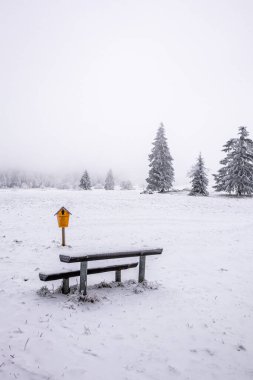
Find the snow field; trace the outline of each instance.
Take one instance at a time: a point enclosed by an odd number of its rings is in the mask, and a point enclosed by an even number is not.
[[[201,380],[205,379],[240,380],[253,379],[253,339],[252,318],[253,312],[252,249],[253,216],[252,199],[239,199],[219,196],[203,197],[189,197],[185,194],[165,194],[141,195],[135,191],[118,191],[20,190],[0,190],[0,237],[1,255],[0,298],[1,302],[0,323],[0,379],[85,379],[156,380],[179,379]],[[59,287],[60,281],[46,283],[39,281],[38,272],[48,270],[78,268],[78,264],[63,264],[58,260],[59,253],[68,251],[76,253],[140,248],[164,247],[163,255],[147,258],[146,276],[148,281],[160,284],[157,289],[136,289],[136,284],[130,284],[128,280],[137,278],[138,268],[121,272],[125,287],[96,288],[101,281],[111,282],[114,278],[113,272],[88,277],[88,294],[100,300],[94,303],[79,303],[76,296],[64,296],[56,291],[43,298],[37,292],[44,284],[51,290]],[[54,214],[62,205],[71,211],[70,227],[66,231],[66,241],[69,247],[60,247],[60,232]],[[75,284],[77,279],[71,279],[71,284]]]

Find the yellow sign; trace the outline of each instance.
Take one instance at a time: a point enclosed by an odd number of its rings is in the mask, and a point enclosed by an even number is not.
[[[57,215],[58,225],[61,229],[62,228],[68,227],[69,221],[69,217],[71,214],[66,208],[62,207],[55,215]]]

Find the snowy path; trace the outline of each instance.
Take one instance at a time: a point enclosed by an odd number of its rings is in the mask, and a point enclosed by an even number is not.
[[[252,199],[231,199],[224,197],[194,198],[181,194],[168,195],[164,194],[142,195],[134,191],[92,192],[46,190],[2,191],[0,193],[0,299],[1,303],[0,320],[0,379],[36,380],[41,379],[133,380],[204,379],[236,380],[253,379],[253,216]],[[134,292],[136,285],[129,285],[124,287],[96,289],[93,285],[103,280],[110,282],[114,276],[110,273],[88,277],[89,294],[98,296],[101,302],[78,304],[74,298],[56,294],[52,297],[40,297],[37,292],[44,284],[39,281],[38,274],[40,270],[69,267],[58,261],[58,254],[64,250],[73,252],[114,250],[149,247],[164,247],[163,256],[148,258],[146,276],[149,281],[159,281],[159,289]],[[64,204],[73,214],[66,236],[68,247],[59,247],[60,234],[54,214]],[[122,273],[123,280],[137,279],[137,268]]]

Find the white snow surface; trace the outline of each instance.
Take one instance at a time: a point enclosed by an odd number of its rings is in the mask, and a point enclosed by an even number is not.
[[[0,379],[36,380],[40,379],[131,380],[209,379],[234,380],[253,379],[253,237],[253,199],[240,199],[213,195],[209,197],[190,197],[185,194],[140,194],[136,191],[13,190],[0,190],[0,301]],[[162,246],[163,255],[148,257],[146,263],[146,277],[151,288],[140,287],[128,280],[137,280],[138,268],[122,272],[123,287],[95,287],[102,281],[109,283],[114,280],[114,272],[88,276],[88,295],[99,300],[94,303],[78,301],[78,294],[64,295],[54,290],[62,281],[46,282],[39,281],[39,272],[79,268],[79,264],[64,264],[59,261],[59,253],[73,254],[114,251]],[[66,232],[67,247],[60,247],[61,233],[54,214],[62,205],[72,212],[69,227]],[[36,292],[45,285],[52,291],[44,297]],[[137,258],[129,258],[125,262],[134,262]],[[73,278],[70,284],[75,285],[78,279]]]

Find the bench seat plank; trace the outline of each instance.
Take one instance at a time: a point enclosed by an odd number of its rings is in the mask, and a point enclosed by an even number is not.
[[[89,254],[81,256],[60,255],[60,260],[61,262],[70,263],[88,261],[102,260],[113,259],[131,257],[139,257],[144,256],[161,254],[163,250],[162,248],[156,248],[158,249],[140,250],[129,251],[119,252],[103,253],[93,254]]]
[[[103,267],[94,268],[90,268],[86,271],[88,275],[102,273],[112,271],[117,271],[124,270],[132,268],[137,267],[138,263],[139,262],[135,262],[135,263],[124,264],[107,266]],[[47,273],[49,274],[43,273],[39,273],[39,276],[40,280],[45,281],[49,281],[61,279],[66,279],[68,278],[80,276],[80,270],[77,270],[73,271],[67,271],[55,273]]]

